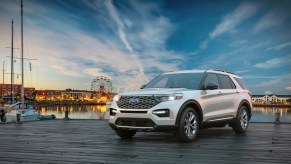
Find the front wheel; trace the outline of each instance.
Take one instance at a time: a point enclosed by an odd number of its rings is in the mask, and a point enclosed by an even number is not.
[[[249,123],[249,114],[247,108],[248,107],[243,106],[242,105],[239,109],[237,116],[232,127],[235,132],[239,134],[245,133],[247,130]]]
[[[116,133],[119,137],[127,139],[132,138],[136,133],[136,131],[134,130],[120,130],[119,129],[115,130]]]
[[[6,122],[6,117],[5,114],[2,118],[1,116],[1,121],[4,122]]]
[[[183,142],[189,142],[194,140],[198,133],[199,125],[198,127],[199,120],[198,116],[196,112],[193,108],[189,107],[185,109],[184,110],[181,115],[178,128],[176,132],[176,135],[177,139]]]

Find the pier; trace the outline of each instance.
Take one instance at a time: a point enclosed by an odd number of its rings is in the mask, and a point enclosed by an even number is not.
[[[107,120],[48,120],[46,121],[25,122],[21,124],[8,123],[4,124],[0,124],[0,134],[1,140],[0,145],[1,149],[0,158],[0,163],[103,163],[257,163],[290,163],[291,159],[290,153],[291,149],[291,124],[282,124],[276,125],[272,123],[251,123],[249,127],[248,132],[244,135],[236,135],[230,127],[220,128],[214,128],[202,130],[195,141],[190,143],[181,143],[176,140],[171,133],[153,132],[139,132],[134,138],[129,140],[121,139],[109,128]]]

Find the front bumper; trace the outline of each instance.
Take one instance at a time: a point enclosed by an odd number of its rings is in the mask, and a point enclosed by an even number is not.
[[[150,110],[142,112],[141,111],[137,112],[137,110],[126,110],[126,113],[122,110],[115,110],[117,111],[115,115],[114,116],[110,115],[109,118],[109,124],[114,130],[119,129],[139,130],[140,131],[161,131],[172,130],[176,129],[175,120],[172,115],[172,113],[170,110],[169,117],[160,117],[152,113],[152,110]]]
[[[176,130],[176,117],[179,111],[179,107],[183,104],[184,100],[178,100],[176,101],[170,101],[162,102],[148,109],[125,109],[118,106],[116,102],[113,102],[110,108],[109,124],[114,130],[119,129],[124,129],[144,131],[161,131]],[[111,111],[114,110],[114,112]]]
[[[124,130],[129,130],[146,131],[173,131],[177,129],[177,126],[175,125],[156,125],[152,127],[145,127],[129,126],[123,126],[117,125],[113,123],[109,123],[109,126],[114,130],[119,130],[117,129]]]

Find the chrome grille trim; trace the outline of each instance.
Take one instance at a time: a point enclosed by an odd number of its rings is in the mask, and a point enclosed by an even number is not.
[[[115,125],[119,128],[123,128],[134,129],[147,129],[152,130],[155,128],[153,127],[139,127],[127,126],[123,126]]]
[[[117,103],[118,107],[124,109],[149,109],[155,106],[160,103],[160,102],[156,100],[154,96],[153,95],[151,96],[121,96],[118,102]],[[131,98],[138,99],[138,103],[131,103],[129,102]]]

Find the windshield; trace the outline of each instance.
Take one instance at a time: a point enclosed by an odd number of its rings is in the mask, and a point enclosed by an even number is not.
[[[181,73],[177,74],[164,74],[157,77],[150,81],[145,88],[182,88],[193,89],[197,90],[198,88],[204,73]]]

